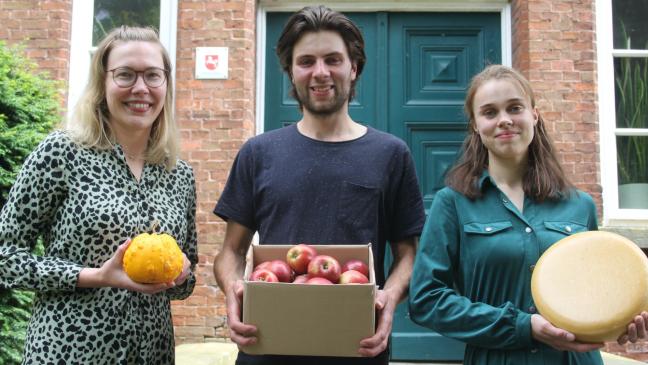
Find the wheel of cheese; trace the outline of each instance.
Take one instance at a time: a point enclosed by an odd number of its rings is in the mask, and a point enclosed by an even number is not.
[[[555,326],[573,333],[580,342],[596,342],[613,341],[626,331],[627,326],[638,313],[648,309],[648,258],[631,240],[617,234],[600,231],[592,231],[574,234],[559,241],[550,247],[540,258],[534,268],[531,281],[532,296],[539,313]]]

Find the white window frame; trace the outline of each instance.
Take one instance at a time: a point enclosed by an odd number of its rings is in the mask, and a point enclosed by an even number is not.
[[[511,6],[508,0],[476,0],[466,1],[438,0],[434,1],[426,0],[384,1],[358,0],[354,1],[342,0],[325,1],[324,4],[337,11],[346,12],[376,12],[380,11],[397,12],[500,12],[501,19],[502,64],[512,67],[512,49]],[[308,5],[316,5],[322,3],[315,0],[309,1],[293,1],[259,0],[257,8],[257,33],[256,66],[257,70],[256,79],[256,133],[260,134],[264,132],[265,88],[266,17],[268,12],[287,11],[296,11]]]
[[[69,77],[67,111],[68,117],[71,113],[87,83],[92,52],[96,49],[92,45],[94,1],[90,0],[73,0],[71,32],[71,44],[69,70]],[[176,41],[177,37],[177,18],[178,0],[160,0],[160,13],[159,34],[161,42],[168,51],[171,61],[171,75],[175,76]]]
[[[613,38],[612,0],[596,0],[596,26],[598,77],[599,135],[602,195],[603,201],[603,226],[634,226],[645,225],[648,220],[648,209],[623,209],[619,208],[616,142],[616,136],[648,136],[648,129],[616,128],[616,111],[614,71],[614,57],[633,57],[648,58],[648,50],[614,50]]]

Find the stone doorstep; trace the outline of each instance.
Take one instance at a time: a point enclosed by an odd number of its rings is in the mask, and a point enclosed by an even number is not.
[[[176,360],[175,365],[234,365],[238,350],[235,344],[228,342],[208,342],[210,343],[183,344],[176,347]],[[604,363],[606,365],[645,365],[646,363],[604,352],[602,352]],[[422,363],[391,362],[390,365],[425,365]],[[433,365],[455,365],[460,363],[444,363],[432,362],[426,364]]]
[[[233,343],[225,342],[210,342],[208,343],[184,344],[176,346],[175,353],[176,358],[175,365],[234,365],[238,351],[237,347]]]
[[[647,363],[628,358],[604,352],[602,352],[604,363],[606,365],[644,365]]]

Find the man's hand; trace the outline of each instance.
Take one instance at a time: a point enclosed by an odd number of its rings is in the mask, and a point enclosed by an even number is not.
[[[227,313],[227,323],[230,330],[230,339],[239,346],[244,346],[256,343],[257,339],[254,335],[256,334],[257,330],[256,326],[244,324],[241,319],[243,296],[244,289],[242,280],[237,280],[226,297]]]
[[[533,314],[531,320],[532,334],[533,338],[550,346],[558,350],[564,351],[585,352],[596,350],[604,346],[604,343],[583,343],[575,340],[575,335],[569,332],[554,326],[543,317],[537,314]]]
[[[397,301],[390,297],[386,291],[382,290],[376,291],[375,305],[378,323],[376,333],[371,337],[361,340],[358,352],[361,356],[369,357],[373,357],[377,356],[387,348],[389,337],[391,333],[394,312],[396,307]]]

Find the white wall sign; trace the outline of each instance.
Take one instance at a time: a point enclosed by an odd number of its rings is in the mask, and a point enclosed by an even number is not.
[[[195,75],[196,79],[228,79],[228,47],[196,47],[196,56]]]

